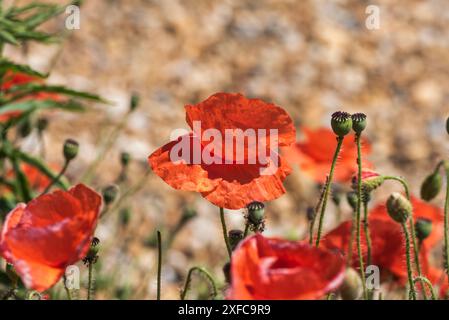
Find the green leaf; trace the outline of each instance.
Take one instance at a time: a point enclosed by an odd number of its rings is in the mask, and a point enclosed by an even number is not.
[[[38,93],[55,93],[63,95],[89,100],[104,103],[110,103],[98,95],[82,91],[73,90],[64,86],[54,85],[48,85],[34,84],[30,83],[25,85],[15,86],[7,91],[10,93],[19,93],[21,97]]]
[[[17,40],[12,34],[5,30],[0,30],[0,41],[8,43],[13,45],[17,45],[19,44]]]
[[[0,59],[0,73],[5,73],[3,72],[10,71],[17,72],[25,74],[42,78],[47,78],[49,74],[44,74],[38,71],[37,71],[26,65],[17,64],[7,59],[2,58],[4,59]]]
[[[62,109],[72,111],[82,111],[85,109],[82,104],[76,101],[72,100],[62,102],[58,101],[50,100],[30,100],[26,101],[8,104],[0,107],[0,115],[6,114],[6,113],[15,111],[26,112],[31,112],[40,109],[53,109],[51,108]]]

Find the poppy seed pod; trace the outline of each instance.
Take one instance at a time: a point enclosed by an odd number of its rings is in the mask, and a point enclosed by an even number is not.
[[[367,123],[366,119],[367,117],[365,114],[361,113],[356,113],[351,116],[352,120],[352,128],[357,134],[361,134],[361,133],[366,127]]]
[[[133,94],[131,97],[130,106],[130,110],[131,112],[135,110],[138,106],[140,101],[140,98],[138,94]]]
[[[348,203],[354,211],[357,209],[357,205],[358,201],[357,194],[356,192],[348,192],[347,195],[347,201]]]
[[[122,152],[120,156],[121,165],[124,167],[127,167],[129,163],[131,158],[130,154],[126,152]]]
[[[442,185],[442,176],[437,172],[435,172],[426,177],[426,178],[423,182],[421,188],[420,195],[421,193],[421,198],[426,201],[429,201],[433,199],[437,196],[441,189]]]
[[[229,243],[233,251],[235,249],[240,242],[244,237],[244,233],[240,230],[230,230],[228,236],[229,234]]]
[[[331,119],[331,126],[334,132],[338,137],[342,137],[346,135],[351,131],[352,127],[352,121],[351,116],[349,113],[345,112],[338,111],[338,112],[333,113]]]
[[[357,300],[360,296],[362,292],[362,281],[358,272],[352,268],[347,268],[344,279],[342,284],[340,288],[340,293],[343,300]]]
[[[422,218],[418,218],[415,224],[416,235],[419,240],[422,241],[426,239],[431,233],[432,229],[432,221],[429,219]]]
[[[393,220],[401,224],[406,222],[409,217],[412,213],[412,206],[410,202],[405,197],[400,194],[395,192],[391,194],[387,201],[386,205],[388,213]]]
[[[115,185],[110,185],[106,187],[105,187],[102,191],[103,198],[106,205],[108,205],[112,203],[116,198],[118,194],[119,190],[117,186]]]
[[[264,218],[264,204],[260,202],[255,201],[250,203],[247,207],[248,213],[248,218],[250,222],[256,225],[257,225],[263,222]]]
[[[66,160],[66,161],[70,161],[74,159],[77,155],[79,150],[79,143],[72,139],[67,139],[64,144],[63,149],[63,153]]]

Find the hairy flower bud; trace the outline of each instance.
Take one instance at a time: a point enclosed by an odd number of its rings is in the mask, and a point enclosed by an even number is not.
[[[228,236],[229,234],[229,243],[233,251],[235,249],[240,242],[244,237],[244,233],[240,230],[230,230]]]
[[[338,111],[338,112],[333,113],[331,119],[331,126],[334,132],[338,137],[342,137],[346,135],[351,131],[352,127],[352,121],[351,116],[349,113],[345,112]]]
[[[358,200],[356,192],[348,192],[346,196],[347,196],[347,201],[348,203],[355,212],[357,208],[357,206]]]
[[[66,161],[70,161],[74,159],[77,155],[79,150],[79,143],[72,139],[67,139],[64,144],[63,149],[63,153],[66,160]]]
[[[352,129],[358,134],[360,134],[366,127],[367,123],[366,118],[367,118],[365,114],[361,113],[356,113],[351,116],[352,120]]]
[[[415,223],[415,225],[416,235],[419,240],[422,241],[428,237],[431,233],[432,229],[432,221],[429,219],[422,218],[418,218]]]
[[[103,189],[102,193],[105,204],[108,205],[112,203],[116,198],[119,192],[119,190],[118,186],[114,185],[109,185]]]
[[[442,176],[437,172],[435,172],[426,177],[421,186],[421,198],[426,201],[429,201],[436,197],[440,191],[442,186]]]
[[[393,220],[401,224],[406,222],[409,217],[412,213],[412,206],[410,202],[404,196],[396,192],[391,194],[387,201],[387,209],[388,213]]]
[[[362,174],[362,189],[364,193],[369,193],[382,185],[384,181],[384,177],[378,173],[372,170],[367,169],[363,169]],[[352,179],[352,189],[357,190],[358,183],[358,179],[357,175],[354,175]]]
[[[361,296],[362,290],[362,281],[358,272],[352,268],[347,268],[344,279],[342,284],[340,288],[340,293],[343,300],[357,300]]]

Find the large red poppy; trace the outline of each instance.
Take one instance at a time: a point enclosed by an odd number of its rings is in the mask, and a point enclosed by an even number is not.
[[[311,129],[303,126],[302,130],[305,139],[288,148],[284,148],[284,154],[287,160],[291,164],[298,164],[301,170],[312,179],[319,183],[324,183],[329,172],[330,168],[337,144],[336,136],[332,130],[325,128]],[[350,181],[351,177],[357,169],[357,148],[354,142],[354,134],[350,134],[345,137],[334,173],[333,181],[342,183]],[[362,151],[365,157],[371,152],[371,147],[368,141],[362,137]],[[371,165],[364,159],[364,168]]]
[[[231,209],[239,209],[244,207],[252,201],[266,201],[275,199],[285,193],[283,182],[284,178],[290,173],[290,168],[278,153],[270,148],[270,142],[276,139],[277,146],[287,146],[295,142],[295,130],[291,118],[282,108],[258,99],[249,99],[240,94],[217,93],[197,105],[186,105],[186,119],[193,132],[156,150],[149,158],[149,162],[154,172],[175,189],[200,192],[207,200],[220,207]],[[248,139],[239,153],[234,147],[228,155],[227,151],[229,146],[223,141],[218,142],[213,139],[205,141],[194,125],[198,120],[201,124],[201,130],[213,129],[225,138],[227,130],[254,130],[265,129],[268,137],[264,139],[258,139],[254,145]],[[207,150],[211,144],[216,146],[223,151],[212,154],[219,162],[209,164],[201,157],[200,162],[174,161],[170,157],[171,152],[183,138],[191,147],[187,155],[183,155],[183,159],[192,159]],[[260,147],[264,148],[268,157],[268,163],[263,164],[257,156],[257,161],[252,164],[248,161],[249,154]],[[271,174],[261,174],[261,171],[277,161],[278,165]],[[270,129],[276,129],[278,133],[277,138],[270,141],[268,133]],[[194,144],[199,145],[200,151],[195,155]],[[236,161],[238,157],[244,159],[243,164]],[[234,144],[237,139],[233,137]]]
[[[0,250],[3,257],[12,264],[27,288],[39,291],[45,291],[54,285],[62,276],[66,267],[84,258],[89,249],[90,243],[97,221],[101,204],[101,197],[94,191],[83,185],[79,184],[68,191],[58,191],[38,197],[27,204],[19,204],[7,216],[0,238]]]
[[[9,71],[5,73],[3,81],[0,86],[0,90],[3,92],[9,91],[15,87],[33,83],[39,84],[44,82],[41,78],[31,76],[23,73],[17,72],[13,72]],[[34,93],[20,98],[21,101],[32,99],[39,100],[54,100],[56,101],[62,99],[59,95],[52,93],[43,92]],[[0,115],[0,123],[5,122],[18,116],[22,113],[19,111],[11,111]],[[14,96],[14,94],[5,93],[8,96]]]
[[[325,249],[315,247],[304,243],[265,238],[258,233],[242,242],[232,255],[231,271],[232,284],[229,295],[229,299],[258,300],[266,299],[270,300],[281,299],[285,300],[308,299],[317,299],[322,297],[327,293],[336,289],[344,279],[345,264],[341,255]]]

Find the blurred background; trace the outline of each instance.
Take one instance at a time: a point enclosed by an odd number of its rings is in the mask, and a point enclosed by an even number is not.
[[[68,173],[73,182],[83,180],[99,190],[115,181],[121,170],[120,153],[129,152],[132,158],[127,179],[121,186],[122,201],[101,220],[96,233],[102,244],[96,276],[96,298],[154,299],[156,288],[155,230],[160,229],[164,238],[164,254],[162,299],[177,298],[188,268],[197,265],[207,267],[223,285],[224,278],[221,270],[226,258],[217,209],[197,194],[173,190],[149,170],[146,157],[167,142],[173,129],[186,128],[184,104],[200,102],[217,91],[237,92],[278,104],[287,110],[294,120],[300,140],[302,126],[314,127],[329,126],[330,114],[338,110],[367,113],[369,122],[366,134],[374,147],[370,159],[380,173],[402,175],[412,183],[412,189],[416,194],[422,180],[441,158],[449,156],[445,120],[449,112],[449,2],[445,0],[386,0],[370,1],[330,0],[97,0],[85,2],[81,9],[80,30],[64,30],[64,16],[45,27],[63,33],[64,41],[52,46],[32,45],[19,50],[8,47],[5,55],[42,71],[52,71],[48,82],[98,93],[110,101],[111,105],[92,105],[85,114],[54,112],[45,115],[51,120],[45,137],[48,162],[62,165],[61,147],[65,138],[74,138],[81,144],[80,157],[73,162]],[[296,170],[287,180],[288,194],[268,204],[266,234],[302,240],[307,232],[306,208],[315,204],[317,191],[314,183]],[[379,28],[367,28],[368,5],[375,5],[379,12]],[[228,229],[243,227],[243,212],[235,211],[227,215]],[[131,93],[139,93],[141,102],[139,108],[127,117]],[[198,214],[175,233],[178,222],[188,208]],[[207,287],[197,284],[191,298],[207,297]],[[374,204],[396,187],[393,183],[375,195]],[[328,214],[327,230],[335,225],[332,214]],[[32,151],[34,139],[30,137],[24,146]],[[87,275],[87,268],[81,267],[83,280]],[[350,215],[349,207],[344,203],[345,214]]]

